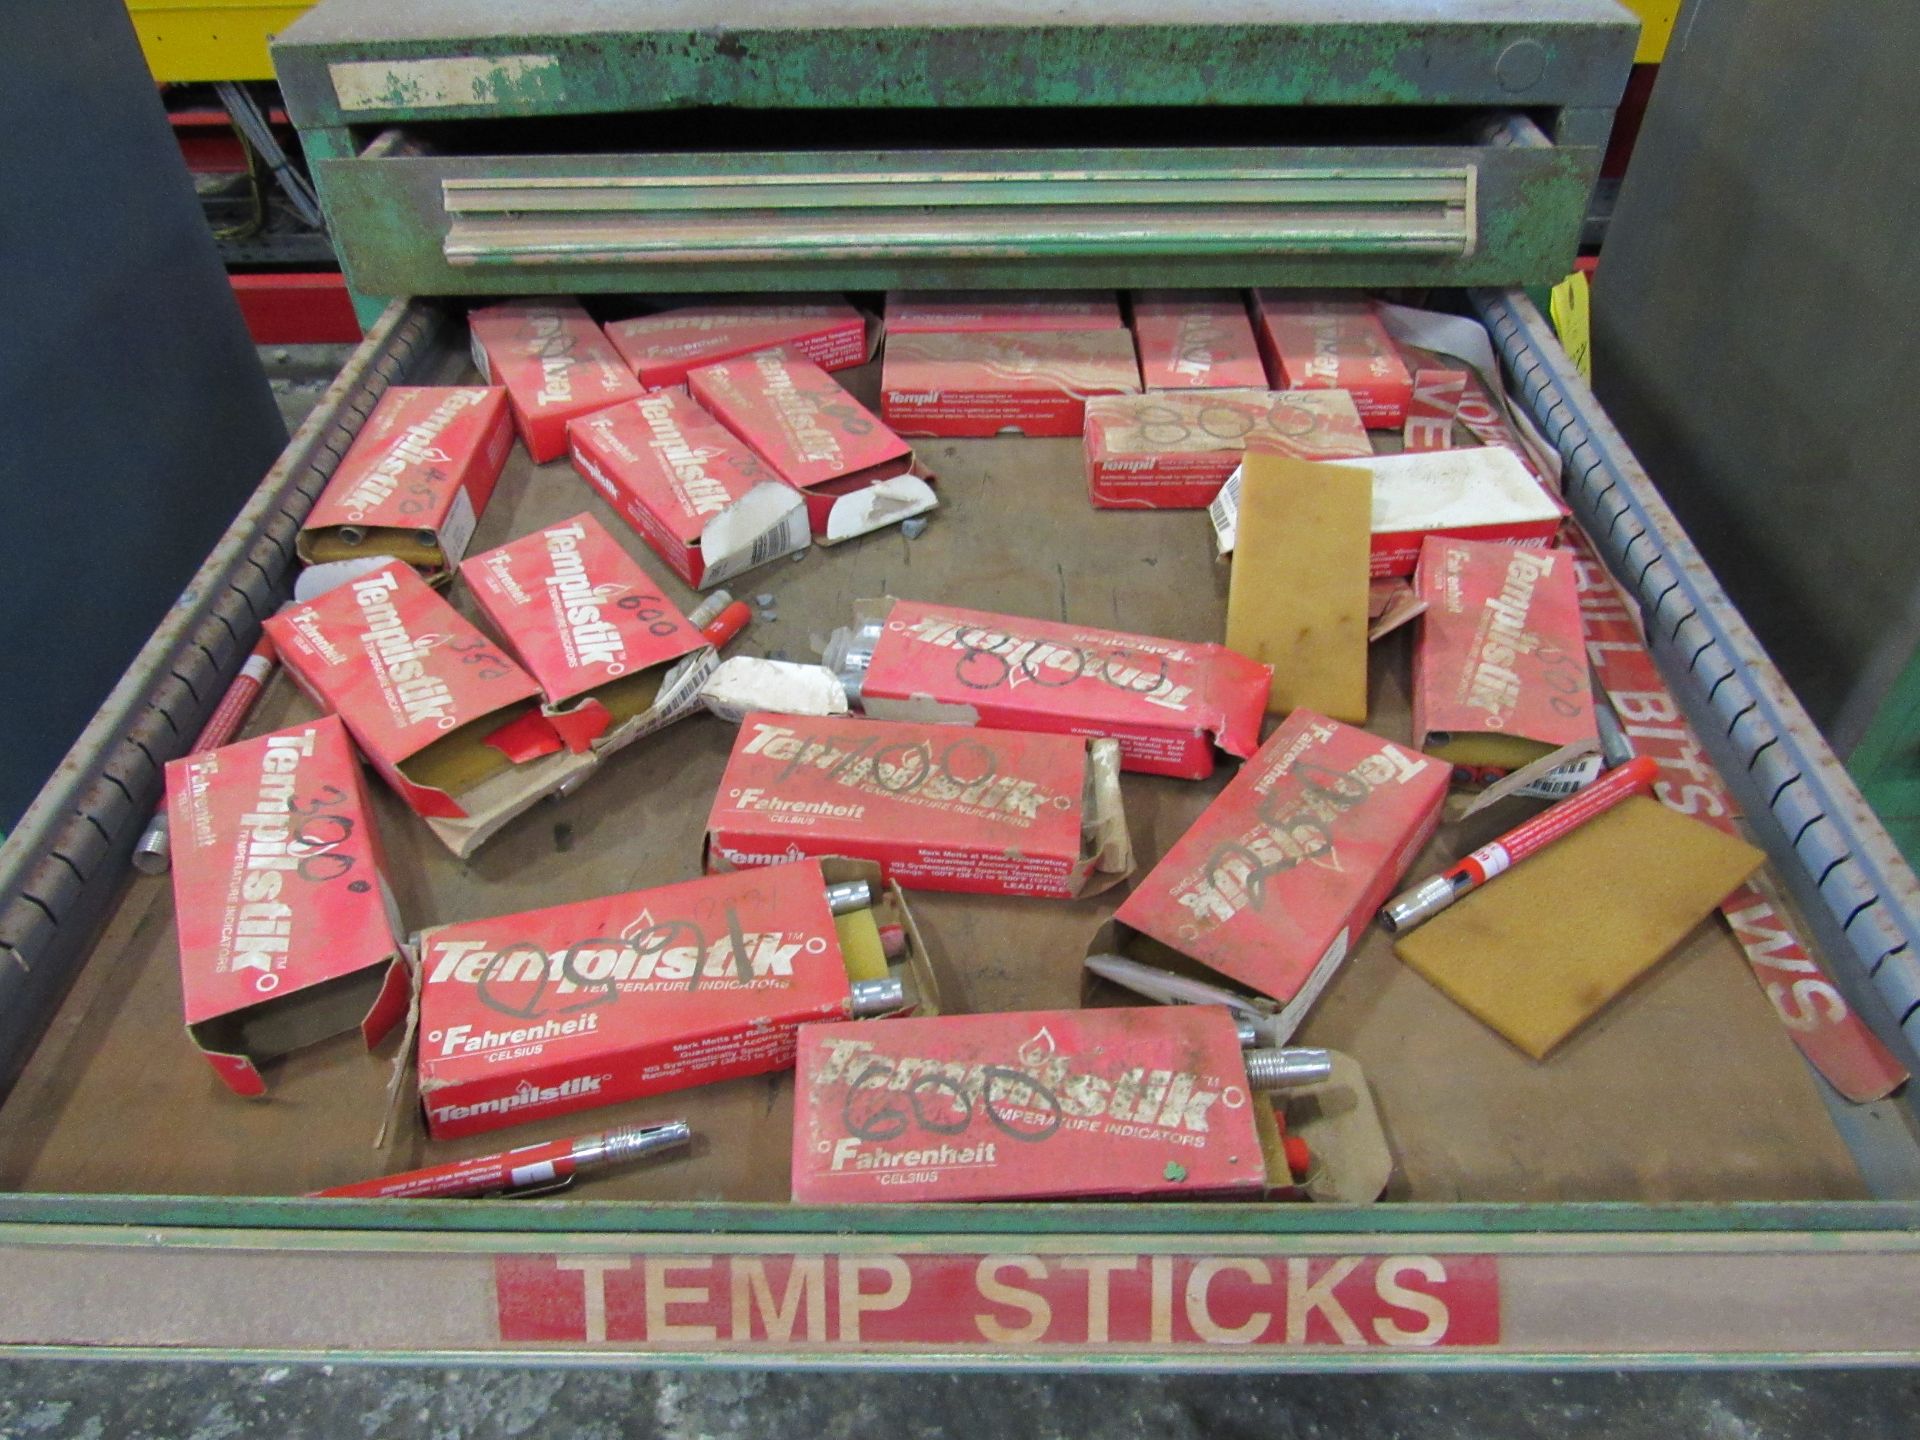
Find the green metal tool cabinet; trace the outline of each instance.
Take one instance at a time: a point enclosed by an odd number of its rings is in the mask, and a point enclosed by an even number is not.
[[[1372,936],[1321,1001],[1305,1038],[1352,1051],[1370,1070],[1396,1150],[1396,1186],[1379,1206],[1130,1203],[810,1209],[785,1203],[789,1086],[780,1076],[662,1097],[606,1121],[689,1113],[703,1142],[687,1159],[608,1176],[578,1197],[504,1202],[315,1202],[304,1191],[424,1159],[417,1134],[369,1149],[392,1053],[367,1057],[349,1037],[276,1066],[265,1102],[226,1096],[180,1034],[167,885],[129,874],[128,857],[161,783],[290,586],[294,532],[384,388],[466,375],[466,296],[580,292],[602,308],[661,293],[938,286],[1349,285],[1416,291],[1485,323],[1516,395],[1564,458],[1567,499],[1640,609],[1653,650],[1842,989],[1904,1058],[1920,1028],[1920,905],[1913,878],[1521,291],[1563,274],[1634,41],[1631,19],[1606,0],[1237,1],[1186,11],[1167,0],[970,5],[502,4],[328,0],[281,38],[275,54],[354,287],[377,318],[360,348],[0,853],[0,1345],[37,1351],[823,1364],[1319,1367],[1909,1360],[1920,1354],[1920,1170],[1904,1101],[1848,1106],[1805,1068],[1718,919],[1549,1065],[1527,1063],[1434,996]],[[1073,441],[990,440],[926,446],[944,501],[923,540],[881,534],[760,573],[783,607],[749,642],[798,657],[862,595],[884,590],[1198,639],[1217,638],[1224,588],[1197,514],[1090,512]],[[404,914],[416,927],[685,877],[730,735],[698,719],[629,749],[592,787],[520,820],[465,865],[448,860],[388,795],[376,801]],[[1112,899],[1065,905],[912,897],[956,1004],[1005,1009],[1075,1003],[1079,954]],[[594,503],[563,464],[535,468],[516,450],[475,548]],[[1127,789],[1138,841],[1155,855],[1208,799],[1209,785],[1142,778]],[[1404,718],[1404,648],[1375,666],[1380,725]],[[301,703],[277,683],[254,724],[285,723]]]

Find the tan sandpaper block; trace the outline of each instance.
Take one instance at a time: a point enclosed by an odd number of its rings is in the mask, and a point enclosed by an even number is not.
[[[1636,797],[1593,819],[1395,942],[1398,956],[1459,1005],[1538,1061],[1670,952],[1765,860],[1751,845],[1647,797]]]
[[[1268,710],[1280,714],[1302,706],[1339,720],[1362,724],[1367,719],[1369,598],[1372,476],[1368,468],[1320,464],[1262,452],[1249,452],[1245,460],[1225,638],[1229,648],[1274,668]]]

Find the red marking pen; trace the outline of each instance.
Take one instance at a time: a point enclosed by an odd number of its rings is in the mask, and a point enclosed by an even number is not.
[[[198,754],[226,745],[238,731],[276,668],[277,660],[271,641],[263,636],[254,646],[231,685],[196,738],[188,754]],[[156,875],[168,871],[171,846],[164,795],[152,821],[133,852],[133,864],[143,874]]]
[[[1389,933],[1398,934],[1414,928],[1517,863],[1591,819],[1633,795],[1647,792],[1659,775],[1658,766],[1650,756],[1631,759],[1585,789],[1549,807],[1486,846],[1477,849],[1448,870],[1402,893],[1381,909],[1380,920]]]
[[[315,1196],[333,1198],[423,1198],[468,1197],[491,1194],[520,1195],[553,1190],[568,1185],[579,1171],[605,1164],[618,1163],[687,1144],[692,1134],[686,1121],[673,1121],[653,1126],[628,1128],[534,1144],[504,1152],[311,1192]]]
[[[715,648],[722,648],[746,628],[752,618],[752,609],[746,602],[734,600],[728,591],[718,588],[689,615],[688,620]]]

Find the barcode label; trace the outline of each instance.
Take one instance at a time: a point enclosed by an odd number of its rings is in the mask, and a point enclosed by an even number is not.
[[[791,511],[776,529],[764,533],[755,540],[751,552],[750,568],[769,562],[805,545],[809,538],[808,515],[803,507]]]
[[[1597,755],[1588,755],[1567,765],[1559,767],[1537,780],[1516,790],[1515,794],[1536,798],[1559,799],[1587,788],[1603,774],[1603,758]]]
[[[1215,531],[1217,552],[1224,557],[1234,550],[1237,531],[1237,514],[1241,488],[1242,469],[1236,466],[1208,509],[1209,518]]]
[[[811,535],[805,506],[798,506],[788,512],[778,524],[756,536],[750,546],[709,563],[701,578],[701,588],[707,588],[805,547],[810,543]]]

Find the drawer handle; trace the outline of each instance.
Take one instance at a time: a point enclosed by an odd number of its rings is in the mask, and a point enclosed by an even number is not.
[[[1008,170],[928,169],[849,174],[845,169],[772,170],[744,179],[737,174],[506,177],[441,181],[448,226],[442,251],[450,263],[465,266],[977,258],[1170,254],[1267,256],[1401,254],[1469,256],[1474,248],[1476,169],[1472,164],[1434,167],[1268,167]]]

